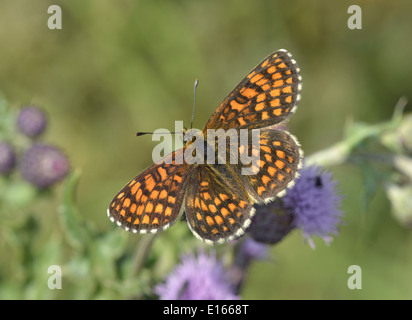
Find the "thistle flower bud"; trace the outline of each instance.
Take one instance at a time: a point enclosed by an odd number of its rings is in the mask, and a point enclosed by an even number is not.
[[[39,135],[44,132],[47,123],[45,113],[36,106],[29,106],[22,109],[19,114],[17,120],[17,126],[20,132],[29,137],[35,137]]]
[[[67,157],[56,147],[43,144],[36,144],[26,151],[21,160],[20,167],[21,172],[24,178],[32,184],[40,188],[42,188],[50,186],[62,179],[66,176],[69,170],[69,163]]]
[[[16,161],[16,159],[15,154],[12,148],[8,143],[4,142],[0,142],[0,175],[4,175],[8,173],[14,168]]]

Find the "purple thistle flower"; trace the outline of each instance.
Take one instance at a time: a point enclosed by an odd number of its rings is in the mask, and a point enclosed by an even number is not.
[[[29,106],[22,109],[19,114],[17,120],[17,126],[21,133],[29,137],[34,137],[38,136],[44,132],[47,123],[46,118],[44,112],[35,106]]]
[[[239,299],[239,296],[235,295],[227,273],[224,269],[222,263],[217,261],[215,254],[208,255],[200,251],[196,257],[192,254],[186,255],[182,257],[182,261],[172,272],[167,278],[165,283],[157,285],[154,289],[155,293],[159,296],[161,300],[232,300]]]
[[[42,188],[50,186],[62,179],[66,176],[69,170],[69,165],[67,157],[57,147],[41,144],[35,144],[25,152],[21,160],[20,166],[20,170],[24,178],[35,186]]]
[[[342,211],[340,209],[342,197],[338,195],[336,190],[337,182],[333,180],[331,172],[321,172],[320,167],[314,166],[309,166],[303,168],[300,172],[300,176],[297,180],[293,188],[289,190],[283,198],[283,207],[294,215],[294,225],[303,231],[303,236],[309,243],[312,248],[314,248],[314,243],[311,236],[319,236],[328,244],[332,239],[331,234],[337,234],[338,230],[338,226],[341,222]]]
[[[14,167],[15,166],[16,160],[15,154],[12,148],[9,144],[4,142],[0,142],[0,175],[4,175],[10,172]]]
[[[283,198],[279,198],[267,205],[255,205],[256,213],[248,230],[252,238],[259,242],[270,244],[274,244],[282,240],[289,232],[295,228],[302,229],[304,238],[313,249],[315,246],[312,237],[317,236],[321,237],[328,244],[332,239],[331,234],[337,234],[342,214],[340,207],[342,197],[337,194],[336,189],[337,182],[333,181],[331,172],[320,172],[320,168],[316,166],[309,166],[303,168],[300,172],[300,177],[296,180],[293,188],[289,189]]]

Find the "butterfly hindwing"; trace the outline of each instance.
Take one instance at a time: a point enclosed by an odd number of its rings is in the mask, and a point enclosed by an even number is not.
[[[251,143],[248,146],[247,151],[251,156],[251,160],[250,164],[243,164],[235,165],[237,175],[239,175],[245,188],[251,196],[258,203],[266,203],[272,201],[277,196],[282,196],[287,188],[292,187],[293,182],[297,175],[301,165],[303,155],[298,142],[295,137],[288,132],[283,130],[269,129],[261,129],[259,142],[256,146]],[[246,152],[246,148],[243,148],[239,153]]]
[[[220,243],[234,239],[242,235],[249,224],[254,211],[251,201],[247,193],[241,185],[240,181],[236,181],[234,174],[230,171],[230,167],[223,165],[218,165],[210,166],[205,165],[197,166],[191,176],[185,201],[186,207],[186,216],[190,227],[192,231],[197,237],[210,244]]]

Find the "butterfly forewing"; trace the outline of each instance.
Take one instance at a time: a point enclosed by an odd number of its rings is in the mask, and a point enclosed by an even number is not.
[[[221,128],[225,129],[234,128],[261,128],[280,123],[287,118],[290,113],[294,111],[300,99],[301,81],[300,70],[295,61],[286,50],[279,50],[269,56],[265,59],[252,71],[248,74],[221,104],[208,121],[204,130]]]
[[[181,149],[164,158],[144,171],[126,185],[114,198],[109,206],[108,213],[109,218],[120,226],[129,231],[142,233],[151,232],[156,232],[165,229],[175,222],[182,211],[182,205],[188,179],[187,178],[191,168],[185,164],[176,164],[175,158],[181,156],[185,149]]]

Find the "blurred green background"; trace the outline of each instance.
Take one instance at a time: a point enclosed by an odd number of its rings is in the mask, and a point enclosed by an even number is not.
[[[199,78],[195,126],[201,129],[220,102],[255,65],[275,50],[284,48],[291,52],[301,69],[303,81],[302,99],[298,110],[289,123],[290,131],[297,136],[307,156],[341,140],[347,121],[375,123],[388,120],[398,99],[403,95],[412,100],[412,43],[410,39],[412,28],[412,2],[408,1],[263,1],[231,0],[193,1],[74,0],[64,1],[0,0],[0,90],[16,111],[22,105],[33,103],[45,109],[50,123],[46,136],[47,140],[62,147],[70,159],[72,167],[82,170],[76,198],[79,213],[102,233],[113,228],[106,215],[106,209],[112,198],[124,184],[152,163],[151,149],[157,144],[149,136],[136,138],[135,131],[150,131],[160,128],[174,129],[174,120],[183,120],[189,127],[192,108],[194,79]],[[363,204],[364,189],[359,168],[347,165],[331,168],[344,196],[343,207],[345,223],[329,247],[318,241],[316,251],[303,243],[301,234],[295,232],[272,249],[272,261],[255,263],[249,271],[249,278],[241,295],[246,299],[412,299],[412,232],[399,224],[391,215],[389,202],[380,188],[367,208]],[[53,202],[39,200],[31,210],[41,216],[42,232],[31,234],[31,241],[39,245],[52,239],[58,224],[57,208],[62,196],[57,192],[57,199]],[[347,286],[347,268],[353,264],[362,266],[363,290],[349,290]],[[49,30],[47,7],[53,4],[60,5],[63,13],[62,30]],[[347,28],[348,6],[356,4],[362,8],[362,30],[351,30]],[[12,260],[14,255],[3,240],[0,269],[13,275]],[[54,264],[67,263],[67,252]],[[175,231],[172,227],[158,238],[167,237]],[[62,292],[57,297],[77,298]],[[140,236],[129,235],[131,243]]]

